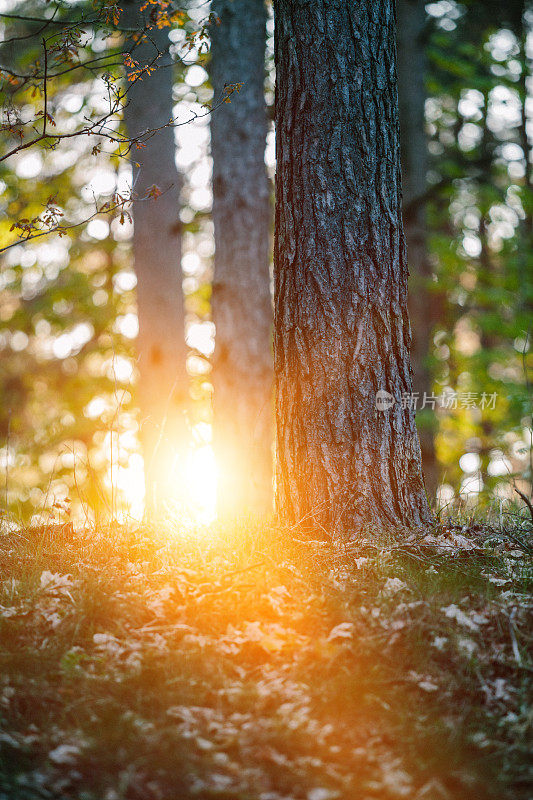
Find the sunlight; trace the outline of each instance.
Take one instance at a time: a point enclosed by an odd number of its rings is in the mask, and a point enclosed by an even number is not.
[[[193,521],[202,524],[207,524],[213,521],[216,515],[216,502],[218,475],[214,453],[211,444],[204,444],[193,449],[189,454],[184,472],[183,490],[193,515]]]
[[[144,511],[144,497],[145,493],[144,474],[144,461],[141,455],[137,453],[132,453],[129,459],[127,466],[119,468],[117,478],[117,487],[124,499],[128,516],[138,520],[142,519]]]
[[[181,465],[175,463],[172,468],[174,491],[165,502],[166,510],[169,516],[178,518],[188,527],[210,524],[216,517],[217,469],[213,450],[210,444],[202,443],[191,447]],[[123,498],[127,516],[138,520],[142,519],[144,511],[144,463],[141,454],[135,453],[130,456],[127,466],[118,469],[116,484]]]

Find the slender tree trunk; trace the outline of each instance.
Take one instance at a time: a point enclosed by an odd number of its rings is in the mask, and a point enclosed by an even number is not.
[[[133,250],[135,271],[137,278],[137,299],[139,323],[138,347],[140,431],[145,463],[147,510],[151,513],[162,513],[164,501],[172,493],[173,467],[185,440],[184,410],[188,395],[181,264],[181,240],[179,216],[180,177],[175,166],[175,145],[173,127],[166,127],[147,140],[145,147],[138,149],[134,146],[131,153],[134,191],[138,199],[133,204],[134,229]],[[170,66],[168,30],[152,28],[147,39],[134,49],[133,58],[141,67],[153,63],[156,69],[153,73],[130,85],[124,116],[128,135],[133,137],[167,124],[173,115],[172,70]],[[142,26],[141,1],[124,4],[126,24]],[[146,199],[146,193],[154,184],[163,193],[156,199]]]
[[[409,527],[427,522],[430,518],[421,471],[419,442],[408,397],[412,390],[409,357],[410,335],[407,308],[407,269],[401,215],[400,159],[393,0],[276,0],[276,83],[277,153],[275,269],[275,366],[277,387],[278,509],[287,522],[311,521],[337,536],[349,536],[362,529]]]
[[[428,289],[431,276],[427,246],[426,205],[423,198],[427,189],[428,152],[425,130],[425,79],[427,72],[424,37],[426,25],[425,0],[399,0],[397,5],[398,23],[398,78],[401,137],[402,182],[404,206],[408,210],[404,215],[404,221],[408,262],[410,270],[409,293],[409,306],[412,334],[411,356],[413,372],[413,392],[418,395],[418,409],[423,403],[424,394],[432,395],[432,380],[427,361],[432,348],[432,334],[437,320],[438,298]],[[430,406],[427,410],[423,409],[417,419],[425,484],[430,498],[434,500],[439,478],[439,467],[436,459],[434,443],[435,418]]]
[[[479,149],[480,158],[485,165],[483,176],[478,187],[477,209],[480,215],[478,236],[481,246],[478,264],[476,288],[481,295],[476,304],[481,315],[480,325],[481,331],[481,352],[486,358],[502,344],[501,338],[493,331],[485,329],[483,325],[483,315],[490,316],[494,311],[494,305],[490,298],[492,293],[497,286],[496,266],[492,257],[488,233],[489,215],[492,204],[493,168],[495,145],[488,123],[489,101],[489,93],[485,89],[481,123],[482,133]],[[495,442],[494,422],[483,413],[480,425],[479,436],[480,443],[479,454],[481,463],[479,473],[487,497],[491,497],[491,481],[488,471],[490,460],[490,452]]]
[[[212,9],[219,21],[212,28],[211,73],[215,102],[222,98],[227,84],[243,84],[213,114],[211,120],[211,145],[213,160],[213,211],[215,242],[213,297],[213,318],[216,328],[216,341],[213,366],[214,403],[214,441],[219,468],[219,510],[224,514],[242,510],[264,511],[272,509],[272,474],[273,454],[271,322],[272,314],[269,271],[271,214],[268,181],[264,158],[267,128],[267,119],[264,92],[264,67],[266,36],[266,12],[264,0],[213,0]]]
[[[527,41],[533,20],[533,10],[528,2],[524,2],[521,8],[519,29],[515,32],[520,44],[520,54],[521,72],[519,86],[521,97],[521,117],[519,129],[519,138],[521,147],[523,151],[524,169],[525,173],[522,192],[522,203],[525,213],[521,226],[523,241],[522,249],[523,254],[519,259],[520,278],[522,306],[527,314],[533,314],[531,294],[531,271],[528,258],[533,240],[533,163],[531,157],[530,133],[531,116],[528,112],[528,99],[530,95],[528,84],[531,74],[532,60],[527,51]]]
[[[532,60],[527,51],[527,39],[532,27],[533,19],[533,10],[528,2],[524,2],[521,11],[521,25],[519,38],[521,50],[521,65],[522,69],[520,84],[522,98],[521,109],[520,139],[523,152],[525,173],[522,194],[522,203],[525,213],[525,217],[522,223],[522,251],[519,260],[520,307],[527,319],[533,320],[533,273],[530,254],[533,248],[533,166],[529,130],[533,118],[528,111],[528,80],[531,74]],[[533,413],[529,413],[529,417],[531,421],[529,436],[530,445],[529,452],[529,493],[533,500],[533,435],[531,431],[533,427]],[[530,385],[530,371],[524,358],[524,375],[527,385]],[[531,342],[533,331],[530,324],[528,331],[528,338]],[[528,411],[533,411],[531,402]]]

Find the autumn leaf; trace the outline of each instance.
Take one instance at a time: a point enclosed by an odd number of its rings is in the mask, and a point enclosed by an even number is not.
[[[156,199],[163,194],[160,188],[155,184],[154,184],[148,188],[146,192],[145,197],[148,198],[155,200]]]

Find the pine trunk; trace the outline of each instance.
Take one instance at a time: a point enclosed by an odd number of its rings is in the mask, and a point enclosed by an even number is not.
[[[267,119],[264,92],[264,67],[266,36],[266,12],[264,0],[213,0],[212,11],[219,20],[212,25],[211,74],[215,105],[222,99],[227,85],[242,84],[241,88],[214,110],[211,120],[211,146],[213,161],[213,208],[215,251],[212,309],[216,330],[216,341],[213,364],[214,408],[214,442],[219,468],[219,511],[224,515],[240,510],[263,511],[272,509],[272,441],[273,437],[271,328],[272,316],[269,269],[271,212],[269,187],[264,158],[267,128]]]
[[[137,300],[139,324],[138,347],[140,433],[145,463],[146,503],[149,514],[162,513],[165,500],[172,496],[175,462],[184,446],[185,434],[184,411],[188,396],[181,263],[181,238],[179,216],[181,180],[175,164],[175,144],[173,127],[165,127],[147,140],[145,146],[139,149],[134,145],[130,155],[133,171],[133,185],[136,198],[133,208],[134,227],[133,250],[135,271],[137,279]],[[124,117],[128,135],[134,137],[166,125],[173,117],[172,70],[170,64],[168,30],[152,28],[145,41],[134,49],[132,56],[140,66],[153,64],[156,71],[129,85]],[[131,26],[142,26],[142,15],[139,11],[140,2],[124,5],[124,21]],[[163,193],[156,199],[147,199],[146,194],[154,184]]]
[[[418,397],[418,408],[423,404],[424,394],[432,395],[432,380],[427,361],[431,351],[433,330],[437,321],[438,298],[430,290],[431,270],[428,258],[427,241],[426,205],[428,155],[425,131],[425,79],[427,72],[424,36],[427,21],[424,0],[398,0],[398,74],[401,141],[402,181],[404,208],[404,222],[410,278],[409,283],[409,306],[412,334],[411,358],[413,371],[413,391]],[[439,477],[439,470],[434,444],[435,417],[430,408],[417,419],[426,489],[431,498],[435,498]]]
[[[275,46],[277,78],[276,103],[277,147],[275,271],[275,367],[277,391],[277,505],[282,518],[291,523],[309,522],[338,537],[350,537],[363,529],[413,527],[430,519],[421,471],[419,442],[408,397],[412,390],[409,355],[410,335],[407,308],[407,269],[401,215],[400,157],[393,0],[277,0]]]

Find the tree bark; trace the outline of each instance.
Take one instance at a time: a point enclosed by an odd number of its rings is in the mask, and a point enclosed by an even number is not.
[[[409,356],[410,334],[407,307],[407,269],[401,215],[400,157],[393,0],[277,0],[275,38],[277,143],[274,342],[277,397],[277,504],[281,517],[290,523],[309,522],[337,537],[350,537],[365,529],[411,527],[426,523],[430,518],[421,471],[419,444],[412,409],[402,401],[412,390]],[[387,392],[382,403],[376,401],[377,392]]]
[[[266,36],[266,12],[264,0],[213,0],[212,9],[219,22],[212,26],[211,63],[210,67],[215,103],[221,99],[228,84],[243,84],[241,89],[232,93],[228,102],[215,109],[211,119],[211,146],[213,161],[213,210],[215,249],[212,309],[216,332],[213,366],[214,405],[214,442],[219,470],[219,511],[224,515],[240,510],[263,511],[272,509],[272,477],[273,453],[271,322],[272,314],[269,271],[271,214],[269,185],[264,158],[267,128],[267,118],[264,91],[264,67]]]
[[[532,58],[528,55],[527,41],[533,18],[533,13],[528,2],[523,2],[520,7],[519,22],[513,26],[520,45],[520,54],[521,72],[519,84],[521,99],[521,117],[519,129],[519,141],[523,152],[524,166],[525,172],[522,193],[522,203],[525,213],[521,226],[523,239],[522,249],[524,253],[519,258],[521,305],[527,315],[533,315],[531,292],[531,270],[529,266],[529,254],[533,240],[533,163],[531,157],[531,151],[529,129],[531,122],[531,116],[528,112],[528,80],[531,73]]]
[[[432,379],[428,361],[431,351],[433,330],[438,320],[438,297],[430,291],[431,270],[428,257],[427,238],[426,205],[424,201],[414,202],[417,198],[423,198],[427,190],[428,151],[425,130],[425,79],[427,72],[424,37],[427,21],[424,0],[399,0],[397,5],[398,23],[398,77],[401,144],[402,181],[404,208],[410,210],[404,214],[404,222],[410,278],[409,306],[412,334],[411,356],[413,372],[413,392],[418,395],[418,409],[423,402],[424,394],[432,395]],[[439,469],[434,446],[435,417],[430,408],[422,411],[417,419],[425,484],[429,496],[434,500],[439,480]]]
[[[134,146],[131,152],[134,191],[137,198],[133,206],[134,231],[133,244],[134,267],[137,279],[137,300],[139,324],[138,347],[140,433],[145,463],[146,503],[149,514],[162,513],[165,500],[172,495],[175,463],[185,443],[185,409],[188,396],[181,263],[181,238],[179,217],[180,177],[175,164],[175,144],[173,127],[166,127],[147,140],[145,147],[138,149]],[[128,136],[134,137],[167,124],[173,116],[172,71],[170,64],[168,30],[152,28],[147,38],[134,49],[132,56],[141,67],[151,64],[156,68],[153,73],[130,85],[124,115]],[[126,24],[143,27],[143,13],[139,9],[143,2],[124,3]],[[156,199],[146,199],[146,193],[154,184],[163,193]]]

